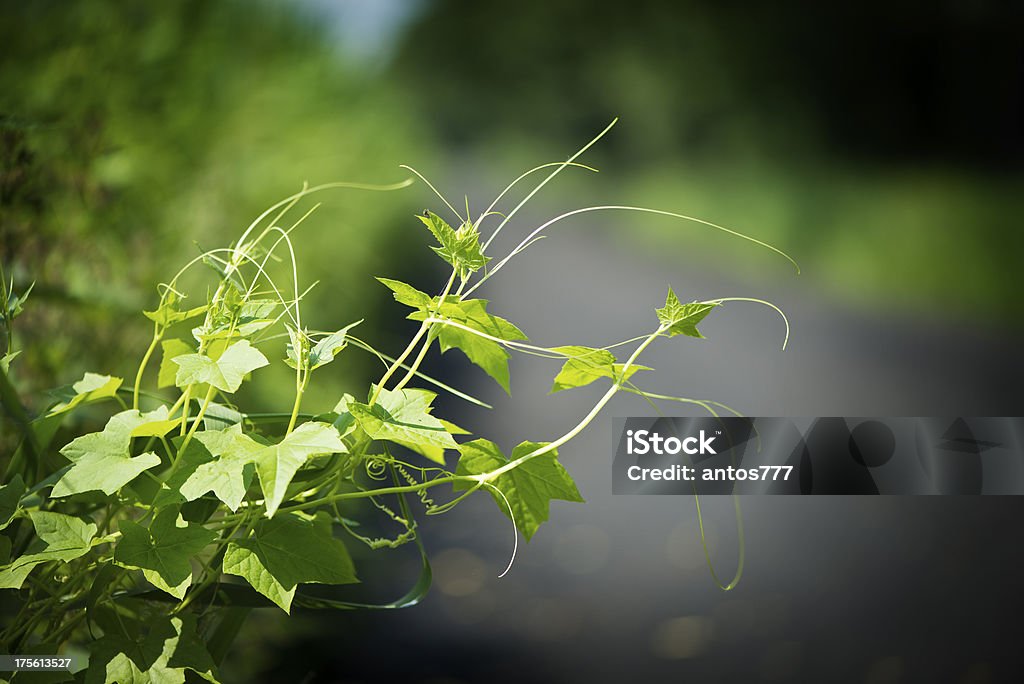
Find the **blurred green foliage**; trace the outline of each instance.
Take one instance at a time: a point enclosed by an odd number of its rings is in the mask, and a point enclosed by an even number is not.
[[[390,184],[407,176],[396,165],[421,159],[430,151],[402,93],[346,67],[319,28],[297,16],[292,7],[266,2],[143,1],[15,2],[0,3],[0,157],[0,255],[19,283],[38,281],[31,308],[20,321],[24,354],[17,364],[26,390],[72,381],[86,369],[135,376],[123,363],[125,333],[144,347],[151,329],[138,310],[156,306],[156,286],[204,248],[227,246],[265,208],[309,184],[341,180]],[[398,234],[409,229],[415,190],[384,194],[335,189],[318,196],[323,205],[298,231],[300,281],[325,280],[309,297],[310,327],[336,328],[366,314],[352,305],[368,295],[387,302],[388,295],[370,276],[388,273],[407,255]],[[372,319],[360,332],[373,339]]]
[[[985,317],[1001,325],[1019,325],[1024,305],[1016,293],[1024,236],[1015,217],[1024,212],[1024,77],[1019,69],[1024,52],[1019,36],[1024,8],[1004,3],[813,3],[796,0],[762,4],[691,0],[644,0],[599,5],[582,0],[502,5],[437,0],[408,36],[395,70],[420,92],[431,92],[431,117],[446,142],[470,158],[513,160],[516,165],[571,149],[619,115],[622,123],[584,160],[608,171],[586,181],[596,192],[584,201],[613,201],[663,207],[721,223],[766,240],[793,254],[817,286],[879,308],[919,309],[944,316]],[[644,239],[669,260],[692,258],[693,239],[716,245],[725,238],[667,222],[615,219],[624,240]],[[753,267],[766,262],[756,250],[734,249],[729,258],[751,255]]]

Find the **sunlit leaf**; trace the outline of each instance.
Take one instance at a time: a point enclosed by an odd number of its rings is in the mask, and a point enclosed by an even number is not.
[[[617,382],[624,381],[640,370],[652,370],[648,367],[631,363],[627,373],[623,374],[624,364],[617,363],[615,357],[610,351],[582,346],[564,346],[551,349],[569,357],[554,380],[551,393],[587,385],[601,378],[610,378]]]
[[[161,341],[162,355],[158,375],[158,388],[163,388],[175,386],[176,376],[180,366],[172,361],[174,358],[194,353],[196,351],[193,345],[183,340],[174,338]]]
[[[458,448],[456,443],[441,421],[430,414],[431,406],[436,394],[427,390],[415,389],[388,390],[382,389],[379,394],[377,401],[373,406],[356,402],[348,402],[348,409],[364,431],[373,439],[395,442],[415,451],[439,463],[444,464],[444,450]]]
[[[455,326],[437,323],[434,329],[443,353],[453,348],[458,348],[476,365],[485,371],[501,385],[506,392],[510,392],[508,362],[509,354],[500,343]],[[435,298],[432,305],[438,308],[437,314],[471,329],[500,340],[511,341],[527,339],[526,335],[512,323],[487,311],[487,300],[477,299],[460,301],[452,297],[439,304]],[[422,310],[409,315],[413,320],[424,320],[430,313]]]
[[[136,410],[123,411],[112,417],[101,432],[90,433],[77,438],[61,449],[61,453],[73,462],[73,467],[57,482],[51,493],[55,498],[88,491],[100,490],[109,495],[127,484],[144,471],[160,464],[160,458],[151,451],[132,458],[129,451],[131,440],[138,429],[140,436],[154,431],[146,427],[152,424],[163,430],[177,421],[166,421],[167,411],[166,406],[144,415]]]
[[[20,588],[28,574],[38,565],[53,561],[61,561],[65,562],[81,557],[89,551],[97,530],[96,525],[68,515],[46,511],[30,511],[29,515],[39,541],[30,546],[29,552],[0,568],[0,589]]]
[[[248,373],[269,364],[268,359],[245,339],[231,345],[215,360],[211,357],[198,354],[188,354],[171,359],[179,366],[176,376],[176,385],[182,388],[194,383],[206,383],[222,391],[230,393],[237,390]]]
[[[466,221],[461,224],[458,230],[452,229],[450,225],[435,213],[427,211],[425,215],[418,216],[436,238],[440,246],[431,248],[443,259],[455,268],[461,278],[465,279],[472,273],[484,267],[491,259],[483,255],[479,242],[479,232],[471,222]]]
[[[55,415],[69,411],[81,404],[95,401],[116,396],[117,391],[123,382],[121,378],[87,372],[82,379],[70,385],[58,389],[51,392],[60,402],[50,409],[49,415]]]
[[[242,426],[237,424],[224,430],[196,432],[194,439],[182,455],[178,470],[167,483],[169,489],[179,491],[183,501],[193,501],[210,491],[233,511],[238,510],[252,480],[254,468],[249,447],[254,442],[242,434]]]
[[[431,307],[433,300],[429,295],[401,281],[386,278],[378,277],[377,280],[393,291],[395,300],[401,303],[414,308],[426,310]]]
[[[520,532],[529,540],[544,521],[548,520],[550,501],[555,498],[572,502],[583,502],[576,485],[562,465],[557,460],[557,450],[552,450],[524,462],[493,480],[491,484],[503,494],[504,498],[489,489],[497,505],[507,516],[511,506],[511,516]],[[524,442],[514,448],[510,459],[506,459],[497,445],[485,439],[479,439],[459,445],[460,455],[456,475],[479,475],[493,471],[546,445],[545,443]],[[455,486],[456,491],[468,489],[472,484],[458,481]]]
[[[674,336],[681,334],[697,338],[705,337],[698,331],[697,326],[717,304],[697,302],[681,304],[670,286],[667,296],[665,306],[656,310],[657,316],[662,325],[667,326],[669,335]]]
[[[172,291],[168,291],[162,299],[159,307],[153,311],[144,311],[143,314],[163,328],[167,327],[175,323],[195,317],[204,313],[208,310],[208,306],[204,305],[188,309],[179,309],[177,305],[181,299]]]

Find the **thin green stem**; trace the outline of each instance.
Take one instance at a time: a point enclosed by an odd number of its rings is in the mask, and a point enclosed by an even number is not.
[[[562,163],[553,171],[519,202],[513,210],[509,212],[484,244],[481,250],[486,250],[502,229],[515,215],[527,203],[550,181],[608,133],[618,120],[617,116],[593,139],[581,148],[566,161]]]
[[[545,229],[556,223],[573,216],[585,213],[600,211],[625,211],[650,214],[670,217],[700,224],[756,244],[780,255],[792,264],[799,275],[800,269],[796,261],[786,253],[767,243],[739,232],[702,219],[674,212],[641,207],[622,205],[601,205],[581,208],[560,214],[537,227],[522,240],[519,245],[478,280],[464,295],[469,295],[500,270],[514,257],[533,242]]]
[[[298,417],[303,395],[309,380],[309,374],[307,371],[300,381],[297,377],[296,386],[296,394],[292,410],[286,431],[286,436],[292,433]],[[300,375],[302,371],[297,371]]]
[[[398,358],[390,366],[377,384],[377,388],[370,400],[369,405],[374,405],[379,397],[381,391],[385,388],[385,384],[410,355],[424,335],[428,333],[431,323],[424,321],[406,348]],[[443,303],[450,292],[453,286],[456,275],[456,271],[454,269],[442,293],[438,299],[439,303]],[[415,363],[411,368],[413,371],[418,367]]]
[[[138,410],[139,406],[140,387],[145,370],[159,342],[162,337],[163,333],[158,323],[154,323],[154,330],[152,339],[140,363],[135,379],[133,391],[133,401],[132,408]]]
[[[198,427],[201,423],[215,392],[215,387],[210,385],[200,407],[200,409],[193,423],[179,449],[171,466],[171,473],[175,470],[181,456],[187,448]]]
[[[470,477],[482,483],[492,481],[503,474],[512,470],[527,461],[554,450],[572,439],[588,426],[617,392],[621,389],[621,384],[616,381],[594,406],[591,410],[575,427],[558,439],[519,457],[492,471]],[[628,370],[644,350],[668,328],[662,325],[647,336],[623,365],[621,377],[628,377]]]

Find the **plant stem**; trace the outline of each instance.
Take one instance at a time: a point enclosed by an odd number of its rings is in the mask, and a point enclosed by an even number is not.
[[[309,374],[307,371],[300,382],[297,377],[296,386],[296,394],[294,403],[285,435],[289,435],[293,431],[298,415],[303,395],[309,380]],[[301,374],[301,370],[296,372]]]
[[[140,388],[145,369],[157,345],[163,334],[158,323],[154,323],[154,332],[151,342],[144,355],[140,363],[135,379],[133,391],[133,403],[132,408],[137,410],[139,407],[139,400]]]
[[[174,471],[181,456],[185,451],[202,420],[212,399],[215,389],[214,385],[210,385],[201,405],[200,410],[179,449],[171,466],[171,472]]]
[[[558,439],[548,444],[518,458],[488,473],[472,476],[473,479],[482,483],[491,481],[531,459],[556,449],[572,439],[588,426],[610,400],[621,388],[621,383],[616,381],[582,420],[571,430]],[[667,330],[667,326],[661,326],[645,338],[642,342],[623,365],[621,377],[628,377],[629,368],[646,348],[658,337]]]
[[[377,384],[377,388],[370,400],[369,405],[371,406],[375,404],[386,383],[408,357],[412,352],[416,345],[428,331],[432,324],[425,321],[421,326],[401,355],[390,366]],[[438,299],[439,305],[443,303],[445,299],[451,291],[456,275],[454,268],[452,273],[441,295]],[[417,363],[410,367],[410,372],[415,372]],[[407,379],[400,383],[403,387]]]
[[[428,339],[423,343],[417,356],[413,363],[409,366],[405,375],[394,388],[395,391],[402,389],[411,379],[416,373],[423,361],[431,345],[432,341],[428,335]]]

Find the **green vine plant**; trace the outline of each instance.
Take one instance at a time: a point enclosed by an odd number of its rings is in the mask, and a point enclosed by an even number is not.
[[[405,349],[391,357],[361,338],[355,315],[334,330],[308,330],[300,307],[304,297],[293,245],[295,232],[314,210],[288,220],[300,199],[331,188],[391,190],[408,185],[374,186],[340,183],[305,188],[259,215],[231,247],[205,251],[158,288],[159,302],[146,314],[153,333],[132,381],[88,372],[36,417],[28,413],[10,380],[14,360],[12,325],[28,294],[14,295],[15,282],[3,280],[2,309],[7,345],[0,367],[0,390],[5,418],[17,433],[14,452],[6,456],[0,498],[0,587],[6,614],[0,651],[11,654],[88,652],[88,666],[73,676],[84,682],[183,682],[187,674],[218,682],[218,667],[250,610],[255,608],[392,609],[415,605],[430,586],[430,564],[421,542],[417,514],[440,515],[478,492],[486,492],[513,522],[515,545],[503,575],[511,570],[520,534],[528,541],[548,518],[550,500],[584,501],[558,456],[559,449],[583,431],[618,392],[637,394],[651,402],[690,402],[715,413],[718,403],[648,393],[634,382],[644,350],[665,337],[703,337],[697,326],[728,299],[682,302],[670,287],[663,307],[652,310],[650,330],[607,347],[534,345],[518,326],[488,310],[488,301],[470,296],[554,225],[570,216],[597,211],[642,212],[698,222],[789,256],[753,238],[673,212],[617,205],[587,207],[558,215],[533,230],[497,261],[487,253],[494,239],[546,184],[567,168],[591,169],[575,160],[607,132],[611,125],[569,159],[535,167],[513,180],[476,219],[455,209],[421,174],[406,166],[438,195],[455,221],[429,211],[418,217],[436,243],[431,248],[451,270],[436,296],[396,279],[377,278],[419,325]],[[431,412],[438,391],[489,408],[484,402],[426,375],[420,368],[431,349],[457,349],[509,392],[509,354],[522,353],[558,362],[552,392],[603,382],[610,387],[575,425],[551,441],[523,441],[509,453]],[[354,543],[376,549],[415,544],[423,561],[420,579],[405,596],[384,605],[348,601],[309,586],[354,584],[360,579],[348,549]],[[373,354],[384,370],[366,391],[339,396],[332,412],[314,415],[302,410],[319,371],[347,349]],[[286,364],[295,379],[291,405],[279,414],[246,413],[234,394],[271,363]],[[103,428],[58,445],[58,428],[70,413],[104,402],[112,413]],[[358,504],[398,529],[391,537],[371,537],[350,515]],[[523,180],[544,176],[507,214],[496,209]],[[205,286],[185,287],[198,271],[209,277]]]

